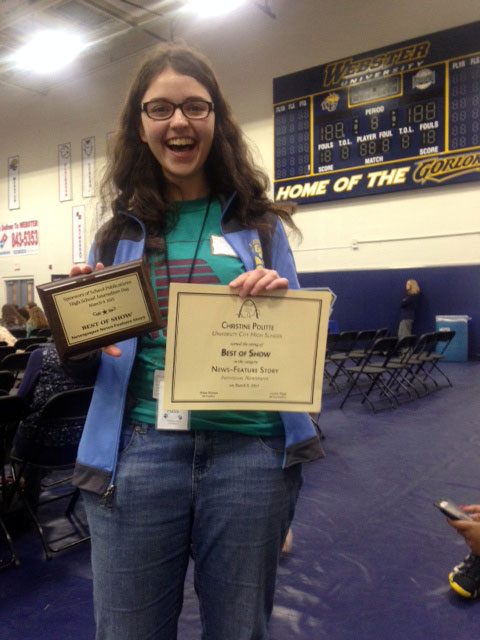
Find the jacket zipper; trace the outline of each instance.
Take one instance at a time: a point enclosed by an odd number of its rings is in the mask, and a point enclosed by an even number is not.
[[[110,484],[105,492],[102,496],[102,497],[101,501],[103,506],[109,506],[112,504],[114,491],[115,491],[115,486],[114,484]]]

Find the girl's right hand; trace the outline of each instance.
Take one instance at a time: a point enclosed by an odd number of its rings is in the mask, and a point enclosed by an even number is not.
[[[91,266],[87,264],[82,265],[74,265],[71,269],[69,275],[70,277],[74,277],[74,276],[92,273],[93,270]],[[104,269],[104,265],[100,262],[95,265],[95,271],[99,270]]]
[[[71,277],[79,275],[87,274],[92,273],[93,269],[90,265],[74,265],[71,269],[69,275]],[[113,357],[120,357],[122,353],[120,349],[115,345],[110,345],[101,348],[104,353]],[[103,263],[98,262],[95,267],[95,271],[104,269]]]

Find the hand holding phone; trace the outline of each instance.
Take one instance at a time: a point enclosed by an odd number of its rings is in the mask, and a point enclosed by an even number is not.
[[[448,500],[441,500],[433,504],[444,514],[444,515],[453,520],[465,520],[470,521],[473,519],[456,504]]]

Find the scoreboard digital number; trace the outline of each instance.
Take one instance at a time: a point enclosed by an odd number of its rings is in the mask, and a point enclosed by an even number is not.
[[[407,189],[428,187],[480,179],[480,22],[476,22],[337,61],[274,79],[274,183],[275,201],[292,200],[302,204]]]

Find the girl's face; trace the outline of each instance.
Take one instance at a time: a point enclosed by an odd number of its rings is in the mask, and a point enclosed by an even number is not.
[[[153,120],[142,111],[139,133],[142,141],[146,143],[161,166],[166,179],[172,186],[169,195],[172,199],[190,200],[203,197],[209,194],[209,186],[206,179],[205,164],[213,142],[215,122],[215,116],[213,111],[204,119],[188,119],[178,107],[169,120]],[[164,99],[175,104],[181,104],[188,100],[197,99],[211,102],[212,98],[206,88],[191,76],[180,74],[171,69],[166,69],[153,80],[142,98],[142,103],[150,101]]]

